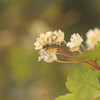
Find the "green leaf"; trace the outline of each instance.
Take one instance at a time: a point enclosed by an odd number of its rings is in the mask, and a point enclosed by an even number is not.
[[[74,97],[74,95],[70,93],[69,94],[62,96],[59,97],[54,100],[75,100]]]
[[[85,65],[78,67],[78,69],[73,73],[68,76],[67,80],[66,85],[68,89],[72,94],[68,95],[70,94],[63,96],[61,96],[54,100],[92,100],[92,98],[100,94],[100,90],[98,89],[100,89],[100,85],[97,75],[89,68],[87,64],[83,64]]]
[[[95,49],[92,49],[88,51],[83,52],[82,54],[76,57],[70,58],[69,60],[77,61],[78,60],[87,61],[92,62],[91,57],[94,61],[95,60],[100,58],[100,42],[98,42],[94,48]]]

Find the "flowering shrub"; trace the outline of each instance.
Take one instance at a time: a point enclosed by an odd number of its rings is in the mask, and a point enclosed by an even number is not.
[[[37,50],[39,50],[39,61],[43,59],[45,62],[50,63],[55,61],[61,63],[78,63],[82,62],[82,64],[78,67],[76,71],[69,75],[67,79],[66,86],[70,92],[70,93],[59,97],[56,99],[54,100],[100,100],[100,84],[98,78],[98,77],[100,74],[100,37],[100,30],[97,28],[93,29],[95,30],[89,30],[86,34],[87,38],[86,43],[87,47],[86,48],[82,45],[83,39],[78,33],[73,33],[75,34],[71,35],[70,42],[66,42],[64,39],[64,32],[63,32],[60,30],[52,32],[51,31],[44,33],[46,34],[41,33],[39,39],[38,37],[35,43],[34,43],[36,51]],[[70,55],[66,53],[62,50],[62,45],[65,44],[66,46],[72,54],[73,55]],[[65,61],[58,60],[58,59],[57,55],[66,56],[67,58],[67,60]],[[77,51],[77,55],[76,53]]]

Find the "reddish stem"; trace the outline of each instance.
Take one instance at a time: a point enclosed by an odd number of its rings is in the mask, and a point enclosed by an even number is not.
[[[94,67],[96,66],[92,64],[87,61],[81,61],[88,64]]]
[[[75,57],[77,55],[73,52],[72,52]]]
[[[99,71],[100,69],[100,68],[97,63],[96,61],[93,62],[96,64],[96,67]]]
[[[92,59],[92,60],[94,64],[91,63],[87,61],[77,61],[73,63],[83,62],[88,64],[92,66],[96,69],[100,70],[100,68],[97,63],[97,62]],[[74,57],[63,52],[61,48],[58,48],[58,49],[62,55],[72,58],[70,57]],[[72,52],[75,57],[77,55],[73,52]],[[68,63],[69,63],[69,62],[68,61]]]
[[[63,52],[61,48],[58,48],[61,54],[63,55],[71,58],[72,56],[67,54]]]
[[[96,69],[100,70],[100,68],[95,61],[95,65],[90,63],[87,61],[81,61],[88,64],[92,66]]]
[[[94,59],[90,58],[93,62],[94,63],[96,68],[99,70],[100,70],[100,68],[97,63],[97,60],[92,60]]]

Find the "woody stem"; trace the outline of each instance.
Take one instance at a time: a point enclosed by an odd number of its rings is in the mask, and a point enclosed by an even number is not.
[[[61,54],[63,55],[71,58],[72,56],[67,54],[63,52],[61,48],[58,48]]]

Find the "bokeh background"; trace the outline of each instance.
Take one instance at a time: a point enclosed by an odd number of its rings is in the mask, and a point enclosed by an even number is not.
[[[86,40],[86,32],[90,29],[92,29],[96,27],[100,27],[100,0],[0,0],[0,100],[53,100],[58,96],[67,93],[68,91],[65,86],[65,82],[67,79],[67,75],[72,72],[77,68],[77,64],[62,64],[54,62],[55,63],[48,64],[42,61],[40,63],[38,60],[38,51],[34,51],[34,43],[39,34],[50,30],[52,31],[60,29],[65,32],[65,37],[66,41],[69,41],[70,35],[77,32],[81,35],[83,36],[84,40]],[[84,43],[85,46],[85,41]]]

